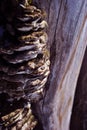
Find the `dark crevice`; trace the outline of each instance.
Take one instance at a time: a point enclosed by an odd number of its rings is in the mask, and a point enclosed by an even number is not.
[[[32,103],[31,107],[32,105],[32,110],[35,117],[37,121],[37,124],[35,128],[33,129],[36,130],[43,130],[43,126],[41,120],[40,121],[39,116],[37,110],[37,103]],[[39,114],[40,114],[40,113],[39,112]]]
[[[77,84],[76,91],[75,95],[74,100],[73,108],[71,117],[70,130],[87,130],[87,48],[86,51],[82,65],[80,73]]]

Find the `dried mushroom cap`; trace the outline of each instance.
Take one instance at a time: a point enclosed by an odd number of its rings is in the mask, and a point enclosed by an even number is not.
[[[11,99],[19,99],[23,97],[29,100],[30,101],[34,101],[38,100],[42,97],[45,85],[46,82],[49,74],[49,64],[50,66],[49,60],[49,56],[46,44],[48,38],[45,29],[47,27],[47,23],[44,19],[44,14],[41,10],[36,8],[35,6],[32,6],[26,2],[29,2],[24,0],[20,1],[19,0],[15,3],[14,3],[10,1],[12,5],[10,8],[11,14],[8,10],[5,15],[5,11],[7,10],[8,5],[3,9],[1,9],[1,12],[3,12],[3,17],[2,15],[3,21],[5,17],[7,22],[3,24],[3,30],[4,30],[1,37],[0,52],[0,73],[0,84],[3,86],[0,86],[0,90],[2,93],[5,92],[9,95]],[[5,83],[2,85],[3,80]],[[16,9],[16,12],[12,11]],[[2,3],[3,7],[5,6]],[[6,0],[3,1],[7,2]]]
[[[23,24],[20,25],[19,23],[19,28],[17,24],[17,27],[16,29],[19,31],[24,32],[29,32],[33,30],[34,31],[40,30],[45,28],[47,26],[47,22],[45,21],[40,22],[42,23],[36,23],[36,21],[30,24],[26,24],[28,23],[21,25]]]
[[[24,35],[19,37],[19,41],[20,41],[26,44],[28,43],[28,44],[33,42],[34,45],[34,42],[37,42],[35,41],[40,40],[42,42],[40,43],[45,43],[46,45],[47,39],[47,34],[45,32],[41,31],[39,32],[34,32],[30,35],[31,34],[27,35]]]
[[[16,128],[19,129],[23,129],[23,128],[27,129],[28,128],[30,130],[31,130],[31,127],[33,129],[36,125],[37,124],[37,120],[35,118],[32,114],[31,106],[29,102],[26,106],[23,107],[25,108],[16,109],[15,111],[8,114],[2,117],[2,121],[5,123],[5,127],[15,126],[14,125],[16,122]]]
[[[10,55],[4,55],[3,58],[4,59],[10,63],[17,64],[18,63],[22,63],[22,62],[30,60],[36,58],[38,54],[38,51],[26,51],[24,52],[18,53]]]
[[[13,103],[15,101],[20,102],[20,100],[24,100],[27,102],[36,102],[40,100],[43,96],[45,88],[45,85],[47,81],[48,76],[50,72],[49,68],[50,64],[49,57],[50,57],[49,53],[47,49],[47,45],[46,45],[48,38],[46,31],[47,23],[44,19],[45,15],[43,11],[39,9],[34,6],[31,6],[28,2],[28,0],[2,0],[0,6],[0,11],[1,17],[0,15],[1,20],[0,29],[3,31],[0,35],[0,94],[4,94],[3,93],[7,95],[7,102]],[[15,124],[17,130],[19,129],[24,130],[24,129],[33,130],[37,122],[34,117],[32,113],[30,103],[26,106],[22,106],[21,108],[17,109],[10,113],[8,113],[4,116],[2,118],[3,124],[6,129],[9,129],[9,127],[12,127],[12,129],[15,129],[14,124]]]

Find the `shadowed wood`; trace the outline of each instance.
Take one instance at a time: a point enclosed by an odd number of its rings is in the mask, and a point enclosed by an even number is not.
[[[71,129],[69,130],[86,130],[87,128],[87,49],[86,47],[86,51],[83,62],[80,73],[77,84],[76,92],[75,95],[73,109],[71,119],[71,123],[70,127]]]

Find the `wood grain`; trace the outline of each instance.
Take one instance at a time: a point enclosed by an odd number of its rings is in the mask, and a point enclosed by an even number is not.
[[[50,70],[50,74],[46,87],[46,92],[43,98],[41,101],[34,104],[34,109],[44,130],[69,130],[70,124],[70,120],[71,116],[74,97],[78,78],[82,63],[87,44],[87,1],[85,0],[77,0],[79,1],[73,0],[33,0],[33,4],[46,11],[47,15],[48,28],[47,31],[49,39],[47,44],[50,51],[50,59],[51,63]],[[35,130],[39,130],[37,127]],[[41,130],[43,129],[41,127],[40,130]]]
[[[45,1],[36,0],[37,5],[47,11],[47,15],[48,15],[47,19],[49,27],[47,31],[48,31],[49,40],[48,41],[48,48],[50,49],[51,55],[51,69],[50,67],[51,72],[47,85],[47,89],[46,94],[43,100],[38,104],[37,105],[37,109],[39,116],[40,120],[42,121],[43,127],[44,130],[69,130],[70,121],[72,110],[74,96],[76,87],[77,81],[82,63],[85,51],[87,44],[87,33],[86,35],[87,29],[87,11],[86,6],[87,2],[84,0],[80,0],[76,1],[72,0],[47,0],[49,1],[43,0]]]

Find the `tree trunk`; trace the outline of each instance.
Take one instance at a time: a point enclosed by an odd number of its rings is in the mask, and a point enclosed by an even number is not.
[[[42,1],[38,0],[34,0],[36,4],[47,12],[47,19],[49,27],[48,30],[48,34],[49,38],[48,43],[48,47],[50,51],[51,57],[50,56],[51,64],[50,71],[51,71],[47,85],[46,89],[47,87],[46,93],[43,100],[36,104],[37,109],[39,118],[41,120],[43,127],[44,130],[69,130],[70,125],[70,121],[72,110],[73,103],[75,92],[77,82],[79,74],[83,59],[85,51],[87,44],[87,10],[86,5],[87,7],[87,1],[85,0],[80,0],[76,1],[72,0],[66,1],[68,0],[46,0]]]
[[[72,110],[73,103],[75,92],[76,87],[79,74],[84,56],[87,44],[87,6],[87,1],[85,0],[77,0],[79,1],[71,0],[33,0],[33,4],[36,5],[46,11],[47,15],[48,28],[47,32],[48,34],[48,42],[47,44],[50,51],[50,59],[51,63],[50,68],[50,75],[48,81],[46,85],[46,92],[43,99],[35,104],[33,104],[37,113],[38,113],[38,117],[41,124],[41,129],[39,123],[39,128],[37,128],[38,126],[34,129],[39,130],[69,130],[70,125],[70,121]]]

